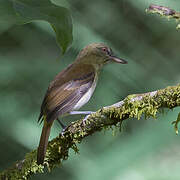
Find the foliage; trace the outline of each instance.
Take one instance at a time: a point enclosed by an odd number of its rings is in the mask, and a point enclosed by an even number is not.
[[[49,22],[54,30],[56,34],[56,36],[57,42],[62,49],[63,54],[71,43],[72,41],[72,23],[71,16],[69,12],[66,8],[58,6],[50,2],[50,0],[37,0],[39,1],[33,0],[1,0],[0,3],[0,22],[5,22],[7,21],[14,24],[23,24],[28,23],[35,20],[43,20]]]
[[[1,16],[0,37],[0,140],[1,146],[0,151],[1,155],[0,164],[1,171],[7,168],[17,161],[23,159],[26,153],[31,151],[37,148],[42,127],[37,124],[37,120],[42,99],[48,85],[55,75],[74,60],[80,49],[92,42],[103,42],[111,46],[117,56],[121,57],[129,61],[127,66],[120,66],[110,65],[104,68],[100,76],[96,91],[89,103],[82,110],[96,110],[104,106],[110,105],[122,99],[130,94],[149,92],[179,83],[180,74],[179,69],[180,64],[179,57],[180,36],[175,27],[176,23],[173,21],[168,21],[155,15],[148,14],[144,11],[155,1],[133,0],[111,1],[106,0],[92,1],[52,0],[52,3],[62,7],[68,8],[72,15],[73,19],[73,42],[70,50],[63,57],[59,58],[59,50],[55,42],[54,35],[47,21],[36,21],[20,26],[15,25],[10,21],[2,21]],[[177,119],[180,109],[176,108],[172,111],[165,111],[160,117],[157,113],[157,120],[147,120],[139,121],[135,119],[127,120],[122,125],[120,134],[118,128],[112,130],[116,135],[112,137],[112,132],[97,133],[92,136],[87,137],[78,147],[80,151],[79,156],[70,150],[69,153],[69,160],[63,162],[61,167],[55,169],[50,173],[45,172],[42,174],[32,176],[32,180],[46,179],[89,180],[94,179],[100,180],[119,179],[123,180],[158,179],[168,179],[179,180],[180,153],[179,152],[179,135],[176,136],[170,122]],[[156,4],[165,6],[179,11],[180,2],[173,0],[157,0]],[[59,126],[56,124],[52,127],[51,138],[56,137],[61,130]],[[72,117],[64,117],[63,121],[66,125],[80,117],[74,116]],[[4,8],[0,7],[0,15],[2,15]],[[0,3],[5,2],[0,0]]]

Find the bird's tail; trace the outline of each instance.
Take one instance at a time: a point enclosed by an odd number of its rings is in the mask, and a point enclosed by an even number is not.
[[[37,154],[37,164],[40,165],[38,164],[43,164],[45,155],[46,154],[47,144],[48,146],[48,141],[49,137],[52,124],[52,123],[47,122],[45,118],[44,119],[44,123],[40,139],[40,141]]]

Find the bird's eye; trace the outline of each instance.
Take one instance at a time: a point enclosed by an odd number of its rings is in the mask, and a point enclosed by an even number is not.
[[[102,50],[103,51],[109,55],[111,55],[111,50],[105,47],[103,47]]]
[[[108,49],[104,47],[103,46],[102,51],[107,52],[108,50]]]

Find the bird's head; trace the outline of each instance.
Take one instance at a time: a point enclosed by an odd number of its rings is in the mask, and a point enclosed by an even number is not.
[[[79,62],[87,64],[91,64],[102,67],[101,66],[108,63],[113,62],[124,64],[127,64],[127,61],[124,60],[115,56],[114,55],[111,48],[102,43],[93,43],[86,46],[86,47],[81,50],[77,58],[77,62]]]

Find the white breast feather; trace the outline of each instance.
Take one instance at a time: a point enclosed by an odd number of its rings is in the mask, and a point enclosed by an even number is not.
[[[88,102],[92,95],[95,89],[97,81],[96,77],[97,78],[96,76],[95,79],[91,87],[84,95],[78,102],[74,107],[73,110],[77,110],[81,108],[82,106]]]

